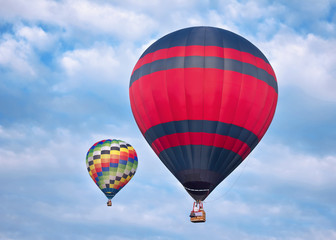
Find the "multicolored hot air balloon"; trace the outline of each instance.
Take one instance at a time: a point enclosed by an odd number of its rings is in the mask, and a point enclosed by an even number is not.
[[[129,89],[131,108],[137,124],[148,143],[168,169],[180,182],[197,203],[204,200],[215,188],[222,181],[242,162],[261,140],[273,119],[277,103],[278,91],[276,76],[270,64],[261,51],[246,39],[232,32],[218,28],[210,27],[191,27],[168,34],[152,44],[142,55],[136,64],[131,76]]]
[[[108,140],[103,140],[96,143],[88,150],[86,157],[86,163],[87,169],[92,179],[108,199],[107,205],[112,206],[111,200],[132,178],[136,171],[138,164],[138,158],[135,149],[129,144],[123,141],[112,139],[114,140],[106,139]]]

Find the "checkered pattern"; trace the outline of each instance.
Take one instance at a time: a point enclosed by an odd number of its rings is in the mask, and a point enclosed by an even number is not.
[[[135,173],[137,168],[138,162],[137,155],[133,147],[129,144],[123,141],[114,139],[113,140],[107,139],[108,140],[103,140],[94,144],[89,150],[86,157],[86,163],[87,169],[92,179],[108,198],[111,199],[128,183]]]

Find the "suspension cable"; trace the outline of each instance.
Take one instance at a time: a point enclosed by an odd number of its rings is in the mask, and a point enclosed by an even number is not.
[[[216,198],[208,201],[204,201],[204,203],[207,203],[216,201],[224,197],[228,192],[232,190],[232,189],[239,179],[244,171],[246,167],[248,161],[246,162],[247,161],[243,161],[245,162],[242,169],[241,170],[239,174],[229,187],[223,194]]]

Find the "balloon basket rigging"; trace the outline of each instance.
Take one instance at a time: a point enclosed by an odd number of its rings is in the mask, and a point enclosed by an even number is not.
[[[206,214],[203,207],[203,202],[198,200],[199,201],[194,202],[192,212],[191,210],[190,217],[190,221],[194,223],[206,222]]]

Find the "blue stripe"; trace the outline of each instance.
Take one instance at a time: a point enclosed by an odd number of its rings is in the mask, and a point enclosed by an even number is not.
[[[245,143],[252,149],[258,144],[259,140],[257,136],[252,132],[244,128],[231,124],[221,122],[217,121],[197,120],[184,120],[182,121],[175,121],[159,124],[154,126],[150,128],[145,132],[144,136],[150,145],[157,139],[163,136],[177,133],[198,132],[210,133],[217,134],[234,138],[239,140]]]
[[[114,167],[117,168],[118,167],[118,163],[110,163],[110,167]]]
[[[192,169],[196,170],[209,170],[218,173],[220,179],[223,179],[231,173],[243,160],[241,156],[234,152],[226,149],[212,146],[196,145],[188,145],[186,146],[179,146],[166,149],[162,151],[159,155],[159,157],[161,160],[174,175],[178,174],[181,171]]]
[[[127,161],[125,160],[120,159],[119,161],[119,165],[120,164],[126,165],[127,163]]]
[[[168,70],[172,69],[183,68],[208,68],[232,71],[251,76],[263,81],[273,88],[278,93],[278,88],[276,80],[273,76],[263,69],[259,68],[254,65],[249,63],[245,63],[237,60],[232,59],[228,59],[217,57],[191,56],[187,56],[185,57],[175,57],[164,59],[162,59],[146,64],[135,70],[131,77],[130,82],[130,87],[135,81],[144,76],[155,72]]]
[[[264,60],[265,62],[269,63],[267,59],[264,55],[259,49],[246,39],[232,32],[223,29],[211,27],[190,27],[173,32],[161,38],[155,42],[142,54],[141,58],[148,54],[156,51],[162,49],[179,46],[189,46],[193,45],[204,46],[216,46],[226,48],[230,48],[249,53]]]
[[[102,171],[104,172],[108,172],[109,171],[109,167],[102,167]]]

